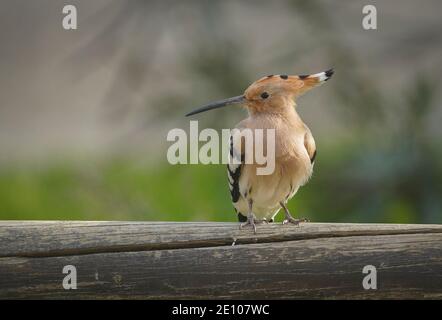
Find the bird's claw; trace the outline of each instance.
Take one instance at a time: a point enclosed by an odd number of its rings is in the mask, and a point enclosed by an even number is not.
[[[287,217],[283,220],[282,224],[284,225],[290,223],[298,226],[301,222],[309,222],[309,220],[305,218],[297,219],[296,219],[292,217]]]
[[[239,229],[240,227],[240,230],[249,225],[251,225],[255,234],[256,234],[256,225],[265,223],[266,224],[270,223],[265,219],[259,219],[259,220],[254,218],[250,218],[244,223],[240,224]]]
[[[240,227],[240,230],[249,225],[251,225],[255,234],[256,234],[256,224],[254,220],[255,219],[251,219],[249,220],[248,218],[247,222],[240,224],[239,229]]]

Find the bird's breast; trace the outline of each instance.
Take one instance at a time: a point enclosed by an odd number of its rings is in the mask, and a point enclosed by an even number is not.
[[[266,152],[270,152],[274,151],[274,169],[272,173],[267,175],[262,175],[258,174],[258,169],[261,165],[244,163],[241,169],[241,175],[239,179],[239,191],[241,195],[241,200],[236,205],[237,209],[242,212],[247,212],[247,200],[253,200],[253,213],[259,218],[268,218],[272,216],[279,210],[281,201],[286,201],[294,195],[300,186],[304,185],[311,176],[313,167],[308,153],[304,143],[306,131],[306,126],[295,113],[291,118],[271,117],[250,118],[240,123],[240,127],[254,129],[275,129],[275,137],[274,150],[266,150]],[[258,146],[261,151],[268,144],[265,139],[261,142],[253,141],[256,149],[258,143],[263,143],[263,146]]]
[[[295,194],[299,187],[305,184],[311,176],[313,168],[305,148],[303,152],[301,147],[299,151],[287,156],[275,159],[275,169],[272,174],[266,175],[257,175],[257,165],[251,164],[244,164],[242,174],[239,183],[241,195],[246,199],[253,199],[254,215],[265,217],[272,213],[280,206],[279,202],[288,200]]]

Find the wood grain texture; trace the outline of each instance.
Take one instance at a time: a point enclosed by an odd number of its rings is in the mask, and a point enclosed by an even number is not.
[[[29,298],[98,299],[113,298],[158,299],[172,298],[185,299],[224,298],[251,299],[304,298],[325,298],[329,299],[366,298],[374,299],[389,298],[442,299],[442,225],[342,224],[307,223],[297,227],[277,224],[258,226],[258,234],[254,235],[250,229],[240,231],[236,223],[84,222],[24,222],[0,221],[0,299]],[[370,264],[378,269],[378,290],[364,290],[362,286],[362,268]],[[62,267],[70,264],[76,266],[78,274],[78,290],[64,290]]]

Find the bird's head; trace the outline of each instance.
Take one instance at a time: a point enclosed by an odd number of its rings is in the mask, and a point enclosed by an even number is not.
[[[310,75],[271,75],[261,78],[250,85],[245,91],[243,95],[216,101],[203,106],[185,115],[188,116],[206,111],[231,105],[245,105],[251,113],[270,112],[275,112],[288,106],[292,106],[295,99],[304,93],[330,79],[334,72],[332,68],[324,72]]]

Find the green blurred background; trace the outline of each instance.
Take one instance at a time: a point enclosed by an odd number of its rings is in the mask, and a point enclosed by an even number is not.
[[[442,26],[440,1],[276,1],[142,1],[80,0],[68,2],[78,7],[78,30],[64,31],[61,26],[63,4],[55,0],[25,1],[2,1],[0,20],[0,219],[133,220],[194,221],[237,221],[229,197],[225,165],[169,165],[166,159],[167,132],[174,127],[188,130],[189,120],[182,115],[195,107],[210,101],[239,94],[253,81],[267,74],[309,74],[335,67],[335,77],[325,85],[312,91],[298,101],[299,112],[315,136],[318,152],[313,179],[288,203],[292,213],[319,222],[442,223],[441,100]],[[231,128],[247,114],[238,108],[228,108],[198,116],[200,127]],[[378,30],[362,29],[362,6],[375,3],[378,14]]]

